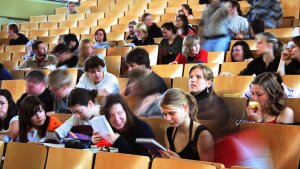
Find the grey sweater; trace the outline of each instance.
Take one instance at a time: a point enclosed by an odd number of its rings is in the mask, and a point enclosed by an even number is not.
[[[207,5],[203,14],[204,31],[203,33],[205,37],[211,37],[223,35],[227,35],[229,32],[228,33],[227,21],[228,13],[227,9],[223,3],[218,3],[217,5],[211,4]]]

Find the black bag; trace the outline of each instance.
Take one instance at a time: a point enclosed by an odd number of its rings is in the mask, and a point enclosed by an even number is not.
[[[91,146],[92,142],[87,140],[83,140],[73,139],[71,140],[69,140],[65,141],[65,147],[68,148],[83,149],[91,148]]]

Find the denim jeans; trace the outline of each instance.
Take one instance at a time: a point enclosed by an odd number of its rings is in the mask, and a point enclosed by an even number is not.
[[[219,38],[207,39],[204,40],[201,46],[201,48],[207,51],[207,52],[220,51],[225,51],[223,52],[227,51],[228,47],[229,47],[230,41],[231,40],[229,35],[222,37]]]

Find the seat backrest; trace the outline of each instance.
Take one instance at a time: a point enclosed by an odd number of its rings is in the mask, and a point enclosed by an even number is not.
[[[152,165],[152,169],[161,169],[165,168],[180,169],[186,168],[184,169],[200,169],[198,168],[205,169],[215,169],[217,168],[213,165],[208,164],[204,164],[198,161],[189,160],[175,159],[169,159],[159,158],[155,158],[153,161]]]
[[[238,75],[242,70],[246,68],[249,62],[224,62],[221,66],[221,72],[229,72],[234,75]]]
[[[116,48],[108,48],[107,51],[107,56],[111,56],[122,55],[120,56],[124,57],[128,54],[127,53],[131,51],[132,47],[120,47]]]
[[[108,72],[113,74],[117,77],[121,76],[120,75],[121,65],[121,56],[107,56],[106,58],[105,56],[105,60],[107,69]]]
[[[0,158],[2,159],[4,151],[4,147],[5,149],[4,145],[5,146],[3,141],[0,141]],[[2,161],[1,159],[0,164],[2,167]]]
[[[81,71],[79,69],[75,68],[69,68],[67,69],[66,69],[71,76],[72,76],[72,80],[71,87],[75,87],[77,82],[78,76],[78,71]]]
[[[10,72],[15,80],[20,79],[24,79],[25,71],[23,70],[11,70]]]
[[[3,80],[1,86],[2,89],[6,89],[9,90],[12,96],[14,101],[16,102],[21,96],[22,94],[26,92],[26,89],[25,80],[21,79],[22,80]]]
[[[217,95],[221,96],[225,95],[229,96],[233,94],[236,95],[241,95],[246,92],[246,91],[254,78],[254,76],[216,76],[213,83],[214,90]]]
[[[165,119],[156,117],[142,117],[141,119],[147,123],[150,127],[151,128],[154,135],[155,140],[162,145],[165,146],[164,137],[165,133],[166,135],[166,130],[169,126],[169,123]]]
[[[294,94],[296,97],[300,97],[300,75],[284,75],[282,76],[283,82],[284,84],[289,87],[293,89],[294,90]]]
[[[222,97],[224,101],[228,108],[231,115],[231,118],[235,119],[242,120],[246,119],[246,115],[245,115],[247,104],[247,100],[246,98],[230,97]]]
[[[296,126],[279,124],[268,124],[262,123],[264,124],[256,123],[242,123],[240,127],[241,131],[248,129],[257,129],[261,134],[266,143],[265,147],[263,147],[263,152],[269,151],[272,159],[273,168],[276,169],[298,168],[300,155],[300,145],[299,147],[300,139],[300,126]]]
[[[292,37],[293,28],[278,28],[276,29],[266,29],[265,32],[269,32],[273,33],[279,38],[288,37]]]
[[[5,47],[5,51],[6,53],[21,52],[25,52],[26,48],[25,45],[10,45]]]
[[[177,88],[181,89],[186,92],[189,93],[189,81],[188,77],[177,77],[173,78],[173,83],[172,88]]]
[[[5,169],[14,169],[18,168],[27,169],[44,169],[45,164],[47,155],[47,149],[45,146],[27,143],[21,143],[12,142],[8,143],[5,155],[5,159],[3,167]]]
[[[158,50],[159,46],[157,45],[149,45],[145,46],[137,46],[137,47],[145,49],[149,54],[150,64],[150,66],[157,65],[158,55]]]
[[[67,120],[72,116],[72,114],[58,113],[54,113],[56,114],[52,114],[49,116],[55,117],[60,120],[61,123],[63,123]]]
[[[225,54],[224,52],[208,52],[208,63],[215,63],[222,64],[224,62]]]
[[[288,98],[287,101],[287,106],[291,108],[293,110],[294,114],[294,122],[300,122],[300,108],[299,104],[300,102],[300,98]]]
[[[40,16],[30,16],[30,22],[47,22],[47,15],[42,15]]]
[[[125,93],[125,89],[126,91],[127,84],[129,80],[128,78],[118,78],[119,86],[120,90],[120,94],[124,95]]]
[[[182,77],[183,71],[183,64],[174,64],[172,65],[155,65],[151,67],[152,71],[153,71],[157,74],[162,77],[168,77],[172,78],[177,77]]]
[[[76,169],[90,169],[92,168],[93,158],[93,152],[88,150],[73,149],[67,148],[62,148],[50,147],[49,150],[45,169],[65,169],[69,168]]]
[[[149,157],[143,156],[134,155],[118,153],[103,152],[99,152],[96,156],[94,168],[109,169],[148,169],[150,160]]]

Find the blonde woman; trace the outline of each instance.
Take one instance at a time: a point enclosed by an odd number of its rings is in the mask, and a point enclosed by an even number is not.
[[[175,61],[174,61],[169,64],[178,64],[195,63],[205,63],[207,62],[208,52],[202,49],[200,49],[200,39],[198,36],[194,35],[188,35],[184,38],[182,48],[182,52],[177,55]]]
[[[148,34],[146,25],[143,23],[137,23],[139,24],[135,25],[135,30],[136,38],[130,43],[134,43],[136,47],[137,46],[146,45],[150,45],[154,44],[154,42],[153,38],[149,37]]]
[[[198,109],[197,103],[195,98],[190,94],[184,92],[180,89],[173,88],[166,91],[166,93],[162,97],[160,103],[160,108],[165,120],[169,121],[170,127],[166,130],[165,141],[167,151],[160,151],[161,157],[166,158],[180,158],[196,160],[209,161],[214,161],[214,141],[212,136],[210,132],[207,127],[198,123],[196,116]]]

